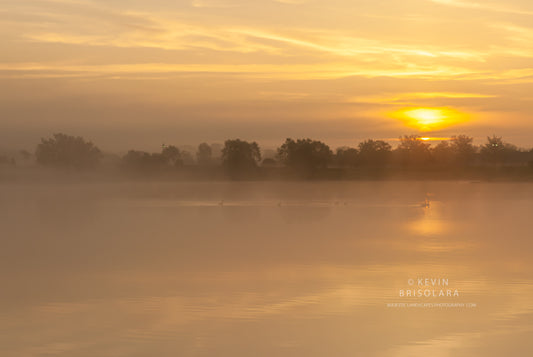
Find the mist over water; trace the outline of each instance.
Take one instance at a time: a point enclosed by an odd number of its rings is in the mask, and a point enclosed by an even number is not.
[[[387,181],[379,182],[134,182],[130,183],[0,184],[0,282],[0,356],[232,356],[525,356],[533,354],[533,280],[531,222],[533,207],[533,183],[502,183]],[[399,290],[418,290],[418,278],[446,279],[450,285],[425,287],[420,290],[457,289],[459,297],[400,297]],[[462,306],[392,306],[396,303],[471,304]]]

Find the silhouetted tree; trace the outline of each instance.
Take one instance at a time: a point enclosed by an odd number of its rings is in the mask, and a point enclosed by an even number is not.
[[[194,157],[193,156],[189,151],[183,150],[182,149],[181,154],[183,164],[188,165],[194,165],[195,163]]]
[[[86,141],[81,137],[70,136],[62,133],[55,133],[53,137],[48,139],[42,138],[40,143],[37,147],[35,155],[38,163],[44,166],[82,169],[97,166],[102,155],[100,150],[92,143]]]
[[[178,148],[172,145],[164,145],[162,150],[161,155],[166,164],[170,166],[179,167],[183,166],[183,163],[182,154]]]
[[[358,146],[359,152],[359,164],[367,166],[385,166],[389,162],[392,150],[391,146],[387,142],[380,140],[370,140],[372,139],[361,142]]]
[[[278,157],[280,161],[289,167],[297,170],[305,174],[311,174],[316,168],[325,168],[332,159],[333,153],[327,145],[319,141],[308,139],[302,139],[294,140],[288,137],[285,142],[278,150]]]
[[[239,139],[233,140],[226,140],[222,153],[222,157],[223,165],[229,173],[231,177],[236,178],[245,176],[253,172],[257,167],[258,162],[261,160],[261,155],[259,147],[256,142],[251,142],[243,141]]]
[[[142,151],[130,150],[121,160],[122,167],[127,169],[145,172],[167,170],[174,168],[178,168],[183,166],[183,152],[179,150],[176,146],[170,145],[163,145],[161,153],[150,153]]]
[[[432,154],[434,161],[437,165],[448,166],[452,165],[455,160],[455,155],[454,150],[450,144],[448,140],[443,140],[437,145],[431,149]]]
[[[407,166],[413,166],[426,165],[430,163],[431,159],[430,144],[425,142],[417,135],[410,135],[406,136],[400,137],[400,143],[396,150],[399,156],[400,163]]]
[[[141,151],[131,150],[121,159],[122,166],[127,169],[138,171],[143,171],[147,172],[161,169],[170,165],[169,161],[162,154],[156,153],[150,153]]]
[[[198,149],[196,155],[198,164],[204,166],[210,165],[212,162],[212,148],[206,143],[201,143],[198,147]]]
[[[491,137],[487,137],[487,143],[481,147],[481,154],[483,159],[488,162],[495,163],[502,163],[504,160],[504,153],[505,149],[504,144],[502,138],[495,135]]]
[[[203,143],[199,145],[196,154],[198,165],[214,165],[204,170],[183,170],[183,173],[217,173],[210,168],[222,164],[232,178],[243,178],[250,177],[262,172],[265,177],[283,177],[285,172],[274,168],[282,164],[308,177],[351,177],[342,173],[339,167],[365,166],[377,169],[387,167],[390,162],[416,167],[429,164],[449,167],[453,165],[462,166],[483,163],[500,164],[533,167],[533,150],[526,151],[503,141],[501,137],[493,136],[487,138],[487,142],[479,149],[473,145],[473,138],[465,135],[454,136],[449,140],[444,140],[436,146],[432,146],[417,135],[400,136],[400,143],[394,151],[387,142],[380,140],[366,140],[358,144],[357,148],[343,147],[337,148],[335,155],[325,143],[307,138],[294,140],[289,137],[277,150],[275,159],[271,158],[274,153],[272,149],[260,165],[265,169],[257,169],[262,157],[258,143],[239,140],[227,140],[221,150],[218,144],[210,145]],[[60,167],[84,168],[93,166],[102,161],[104,165],[106,160],[111,161],[112,157],[103,157],[99,149],[82,138],[59,133],[48,139],[42,139],[36,150],[37,163],[44,165]],[[186,150],[195,147],[164,145],[160,153],[153,153],[131,150],[120,159],[119,165],[125,168],[142,172],[163,171],[168,172],[184,165],[194,165],[195,161],[192,154]],[[15,165],[14,157],[0,156],[0,166]],[[32,155],[25,151],[17,151],[16,155],[26,159]],[[326,168],[333,163],[335,169],[322,171],[318,169]],[[221,157],[213,157],[220,151]]]
[[[476,149],[473,144],[473,138],[465,135],[460,135],[451,137],[450,147],[454,155],[454,160],[455,164],[463,166],[464,165],[468,165],[472,163],[475,157]]]
[[[345,167],[355,167],[358,163],[358,150],[354,148],[346,147],[340,147],[336,149],[335,160],[338,166]]]
[[[504,142],[501,137],[494,136],[490,137],[487,137],[487,143],[481,147],[481,156],[484,161],[494,164],[503,164],[510,161],[517,161],[517,157],[521,156],[520,150],[514,145]]]

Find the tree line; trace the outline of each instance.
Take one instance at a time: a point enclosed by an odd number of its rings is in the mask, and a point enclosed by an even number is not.
[[[212,169],[220,168],[231,177],[244,177],[256,174],[262,170],[287,169],[304,176],[312,176],[316,171],[334,169],[340,170],[403,168],[458,168],[488,166],[528,166],[533,168],[533,150],[525,150],[504,141],[501,137],[495,136],[487,137],[487,141],[479,146],[473,145],[473,138],[465,135],[458,135],[433,145],[416,135],[406,135],[399,138],[399,144],[394,149],[387,141],[368,139],[353,147],[339,147],[334,151],[324,142],[307,138],[301,139],[287,138],[270,157],[263,158],[258,143],[238,139],[226,140],[221,150],[217,154],[212,145],[205,143],[199,144],[194,155],[173,145],[163,145],[160,152],[150,152],[131,150],[114,162],[117,167],[128,172],[157,172],[178,170],[193,167]],[[49,138],[43,138],[35,151],[36,162],[44,166],[83,169],[88,169],[98,166],[103,156],[102,151],[91,142],[79,137],[58,133]]]

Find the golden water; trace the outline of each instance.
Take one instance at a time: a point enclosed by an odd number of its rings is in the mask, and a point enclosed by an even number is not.
[[[306,356],[533,356],[533,184],[523,183],[407,182],[170,183],[1,185],[0,356],[66,356],[70,357],[121,356]],[[409,290],[449,291],[459,294],[454,296],[399,296]],[[418,279],[439,279],[447,284],[418,287]]]

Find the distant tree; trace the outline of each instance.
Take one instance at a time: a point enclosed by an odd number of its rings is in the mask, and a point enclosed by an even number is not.
[[[310,138],[294,140],[288,137],[283,145],[278,148],[278,157],[280,161],[289,167],[297,170],[304,174],[311,174],[316,168],[325,168],[330,162],[333,156],[332,152],[328,146],[322,142],[309,139]]]
[[[198,147],[198,149],[196,155],[198,164],[204,166],[210,165],[212,162],[212,148],[206,143],[201,143]]]
[[[354,148],[346,147],[340,147],[336,149],[335,160],[338,166],[345,167],[355,167],[358,163],[358,150]]]
[[[487,143],[481,147],[481,154],[483,159],[488,162],[495,163],[500,163],[504,161],[504,152],[505,150],[504,143],[501,137],[494,136],[490,137],[487,137]]]
[[[122,157],[121,162],[122,167],[126,169],[144,172],[148,172],[166,170],[183,166],[183,152],[179,150],[176,146],[170,145],[164,145],[160,153],[150,153],[142,151],[130,150],[126,155]]]
[[[507,143],[503,141],[502,137],[493,136],[491,137],[487,137],[487,143],[481,147],[481,156],[483,160],[489,163],[496,164],[503,164],[509,161],[513,161],[520,153],[519,149],[514,145]]]
[[[416,166],[429,164],[431,160],[430,144],[425,142],[417,135],[409,135],[400,137],[400,143],[396,150],[399,156],[401,164],[409,166]]]
[[[183,164],[188,165],[194,165],[195,163],[194,156],[189,151],[183,150],[181,151],[181,155],[183,162]]]
[[[162,149],[161,155],[164,162],[169,166],[179,167],[183,166],[183,163],[182,154],[178,148],[172,145],[164,145]]]
[[[370,140],[372,139],[361,142],[358,146],[359,152],[359,164],[366,166],[385,166],[389,162],[391,154],[392,149],[390,145],[386,142],[381,140]]]
[[[122,166],[127,169],[138,171],[143,171],[147,172],[161,169],[170,165],[169,160],[159,153],[150,153],[142,151],[131,150],[121,159]]]
[[[261,159],[261,155],[259,147],[256,142],[251,142],[243,141],[239,139],[233,140],[226,140],[222,153],[222,159],[223,165],[230,175],[235,178],[245,176],[254,171],[257,167],[258,163]]]
[[[143,162],[141,161],[147,161],[150,156],[150,154],[146,152],[134,150],[129,150],[122,158],[121,160],[123,165],[129,168],[132,168],[138,166]]]
[[[453,164],[455,160],[455,154],[454,150],[450,144],[448,140],[443,140],[437,145],[431,149],[432,155],[436,164],[444,166],[449,166]]]
[[[475,157],[476,153],[476,149],[473,144],[473,138],[465,135],[459,135],[457,136],[452,136],[450,143],[450,147],[454,155],[454,160],[455,164],[463,166],[464,165],[468,165],[472,163]]]
[[[42,138],[40,143],[37,147],[35,155],[38,163],[44,166],[82,169],[94,167],[98,164],[102,154],[100,150],[92,143],[86,141],[81,137],[70,136],[62,133],[56,133],[53,137],[48,139]]]

